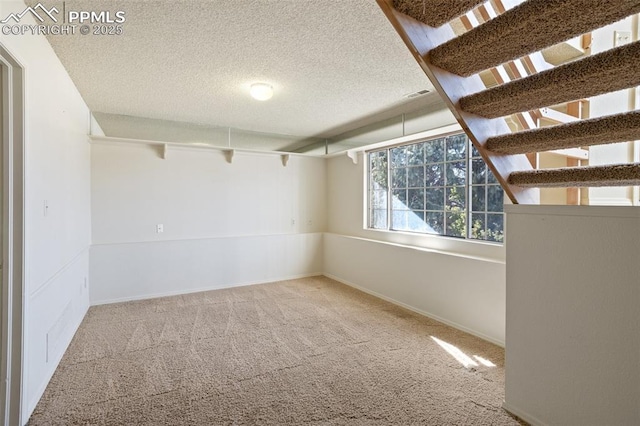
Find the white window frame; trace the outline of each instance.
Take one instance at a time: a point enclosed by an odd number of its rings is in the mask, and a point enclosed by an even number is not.
[[[439,139],[446,139],[447,137],[464,133],[460,126],[449,126],[457,129],[434,129],[442,132],[432,131],[424,132],[411,138],[404,137],[397,140],[365,147],[363,151],[363,157],[365,176],[365,201],[364,224],[366,230],[395,233],[405,233],[438,237],[462,241],[479,242],[502,246],[504,241],[495,241],[471,237],[473,222],[473,202],[472,193],[473,187],[485,186],[485,201],[488,194],[488,187],[493,184],[486,182],[480,185],[473,184],[472,173],[472,163],[473,157],[471,141],[467,138],[467,147],[464,160],[465,166],[465,183],[464,188],[466,229],[464,238],[442,234],[437,234],[393,228],[392,220],[393,207],[389,197],[393,197],[391,149],[399,147],[412,145]],[[369,154],[382,151],[387,151],[387,202],[386,225],[384,229],[373,227],[371,196],[372,175],[371,175]],[[506,231],[506,217],[504,212],[500,212],[503,216],[503,236]],[[498,214],[498,212],[488,212],[485,205],[484,215],[486,220],[488,214]],[[443,231],[446,231],[446,211],[443,220]],[[446,158],[443,162],[443,173],[446,173]],[[443,186],[446,192],[447,185]],[[491,171],[487,167],[487,172]]]

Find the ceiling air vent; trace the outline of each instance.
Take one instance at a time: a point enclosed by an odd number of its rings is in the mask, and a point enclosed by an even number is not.
[[[418,97],[423,95],[429,93],[429,90],[424,89],[424,90],[417,91],[409,94],[405,95],[405,98],[410,99]]]

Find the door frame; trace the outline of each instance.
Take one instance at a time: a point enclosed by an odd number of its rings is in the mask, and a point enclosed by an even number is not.
[[[23,347],[24,343],[24,310],[25,256],[24,247],[25,239],[24,216],[25,162],[24,147],[25,143],[24,102],[25,97],[24,68],[0,42],[0,58],[2,93],[2,131],[1,138],[2,160],[2,230],[2,254],[0,320],[1,349],[0,354],[0,426],[20,425],[24,422],[21,417],[24,355]]]

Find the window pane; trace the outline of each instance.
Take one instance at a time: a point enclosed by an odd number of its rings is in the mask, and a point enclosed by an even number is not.
[[[387,209],[387,190],[375,190],[375,191],[371,191],[370,196],[370,207],[376,209]]]
[[[383,151],[375,152],[369,154],[370,164],[370,172],[371,182],[373,187],[387,188],[387,150]]]
[[[407,190],[405,189],[394,189],[393,192],[393,198],[392,209],[407,209]]]
[[[444,161],[444,139],[438,139],[431,141],[425,142],[425,163],[436,163]]]
[[[465,187],[451,187],[446,189],[446,206],[452,211],[465,209]]]
[[[391,149],[391,163],[392,167],[397,167],[406,166],[407,162],[406,147],[397,147]]]
[[[446,186],[460,185],[464,185],[466,181],[466,162],[454,162],[452,163],[446,163]]]
[[[426,220],[428,228],[427,232],[439,234],[443,234],[444,213],[440,212],[426,212]]]
[[[466,216],[464,211],[458,211],[456,212],[450,212],[446,214],[447,222],[447,228],[446,235],[450,236],[461,237],[466,237]]]
[[[475,147],[471,142],[470,144],[472,148],[472,156],[473,158],[480,157],[480,155],[476,148]]]
[[[424,189],[408,189],[408,206],[413,210],[424,210],[425,206],[424,198],[425,194]]]
[[[455,135],[447,137],[446,142],[446,161],[466,159],[466,156],[467,139],[466,135]]]
[[[504,240],[504,214],[487,214],[487,240],[501,242]]]
[[[472,184],[486,184],[487,167],[483,159],[474,159],[472,162]]]
[[[406,151],[407,159],[407,165],[422,165],[424,162],[424,143],[421,143],[408,146]]]
[[[424,211],[411,211],[413,212],[409,212],[409,224],[412,229],[422,228],[424,223],[425,213]],[[411,219],[413,218],[414,220]]]
[[[375,229],[387,229],[387,210],[374,209],[371,213],[371,227]]]
[[[425,166],[425,186],[444,186],[444,179],[443,164],[433,164]]]
[[[393,168],[392,171],[392,188],[405,188],[407,185],[407,168]]]
[[[408,212],[402,210],[392,211],[392,223],[391,225],[393,229],[400,230],[406,230],[407,228],[407,216]]]
[[[504,192],[499,185],[492,185],[487,187],[487,211],[492,212],[503,212]]]
[[[424,186],[424,167],[420,166],[421,167],[411,167],[407,169],[408,179],[408,187],[421,188]]]
[[[486,203],[485,194],[486,186],[472,186],[472,211],[477,212],[484,212],[486,209]]]
[[[408,212],[407,223],[407,230],[418,232],[429,232],[429,228],[425,222],[424,217],[425,219],[425,212],[419,211]]]
[[[486,239],[486,222],[484,213],[472,213],[472,228],[470,237],[476,239]]]
[[[426,210],[439,210],[443,211],[445,206],[444,199],[444,188],[428,188],[424,191],[426,191]]]

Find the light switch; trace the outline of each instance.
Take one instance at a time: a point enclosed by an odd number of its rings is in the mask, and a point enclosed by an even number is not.
[[[159,233],[163,233],[164,231],[163,224],[157,224],[156,227],[156,232]]]

